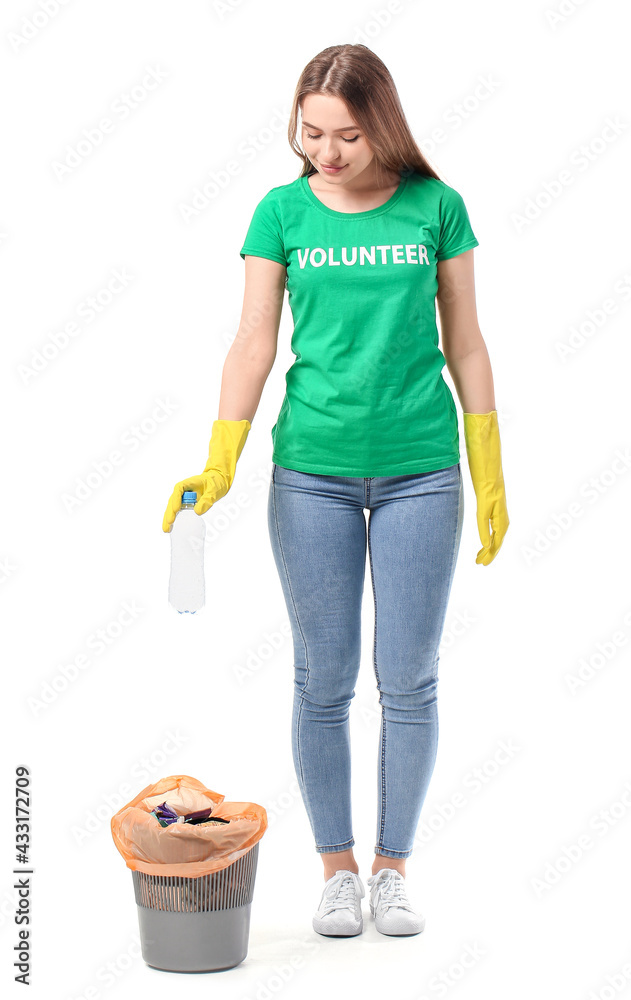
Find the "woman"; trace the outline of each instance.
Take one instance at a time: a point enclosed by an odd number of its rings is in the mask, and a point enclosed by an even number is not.
[[[386,934],[416,934],[425,924],[406,896],[405,869],[435,761],[438,733],[436,690],[439,648],[460,541],[464,509],[456,407],[440,371],[446,363],[462,405],[467,455],[476,496],[481,548],[475,561],[487,566],[497,554],[508,526],[491,365],[477,321],[472,252],[477,244],[462,197],[438,177],[413,140],[388,69],[367,46],[346,44],[327,47],[306,66],[297,85],[289,128],[289,143],[303,163],[299,178],[271,189],[256,206],[242,250],[246,280],[241,322],[223,369],[218,419],[213,423],[208,462],[202,474],[176,484],[162,528],[169,532],[185,490],[197,490],[199,515],[227,493],[274,360],[285,287],[294,321],[292,349],[297,358],[286,375],[286,393],[272,434],[273,448],[268,514],[270,537],[292,627],[295,659],[292,753],[301,792],[324,868],[325,887],[312,925],[321,935],[355,935],[362,931],[361,899],[365,893],[352,850],[349,708],[360,663],[360,614],[368,547],[375,609],[374,666],[382,714],[378,759],[379,811],[369,904],[378,930]],[[437,347],[436,300],[441,318],[442,351]]]

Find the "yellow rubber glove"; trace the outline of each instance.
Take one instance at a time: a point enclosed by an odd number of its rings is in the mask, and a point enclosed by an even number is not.
[[[193,510],[201,516],[219,499],[229,491],[235,475],[236,465],[245,444],[251,425],[248,419],[238,421],[226,420],[214,420],[212,427],[208,461],[202,473],[177,483],[167,506],[163,520],[163,531],[170,532],[177,513],[181,507],[181,498],[184,491],[196,491],[198,498]]]
[[[465,442],[472,481],[477,500],[477,517],[478,529],[483,548],[477,553],[476,564],[489,565],[499,550],[509,525],[501,460],[501,451],[497,409],[484,414],[463,413]],[[493,531],[492,538],[489,529],[489,520]]]

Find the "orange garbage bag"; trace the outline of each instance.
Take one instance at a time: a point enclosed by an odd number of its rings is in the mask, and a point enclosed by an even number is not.
[[[225,796],[209,789],[196,779],[186,775],[173,775],[148,786],[112,817],[111,828],[113,839],[128,868],[152,875],[199,877],[226,868],[252,848],[262,837],[268,825],[266,810],[262,806],[248,802],[225,802]],[[180,815],[212,807],[210,818],[217,817],[229,820],[227,824],[206,826],[202,824],[176,823],[163,827],[150,811],[165,801]]]

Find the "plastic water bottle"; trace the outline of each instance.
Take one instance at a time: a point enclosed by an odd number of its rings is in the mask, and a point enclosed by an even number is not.
[[[197,500],[197,493],[193,491],[185,491],[182,496],[181,508],[177,513],[171,531],[171,563],[169,585],[169,603],[180,613],[195,613],[204,606],[205,598],[204,565],[204,555],[206,527],[203,518],[194,511],[194,506]]]

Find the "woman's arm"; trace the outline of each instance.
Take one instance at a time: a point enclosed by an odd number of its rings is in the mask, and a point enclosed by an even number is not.
[[[478,322],[475,295],[473,248],[452,258],[437,262],[438,287],[437,303],[440,320],[443,352],[447,368],[454,383],[464,412],[482,414],[495,409],[494,388],[490,359]]]
[[[245,288],[241,318],[236,336],[227,354],[223,369],[218,414],[220,420],[248,420],[252,422],[258,406],[266,380],[273,366],[277,349],[277,340],[284,297],[286,267],[268,258],[245,255]]]
[[[499,433],[490,360],[478,323],[475,299],[473,253],[472,249],[437,264],[439,290],[437,298],[441,324],[443,354],[463,408],[466,451],[477,503],[476,517],[482,547],[476,555],[476,564],[490,565],[500,548],[509,525],[503,478]]]

